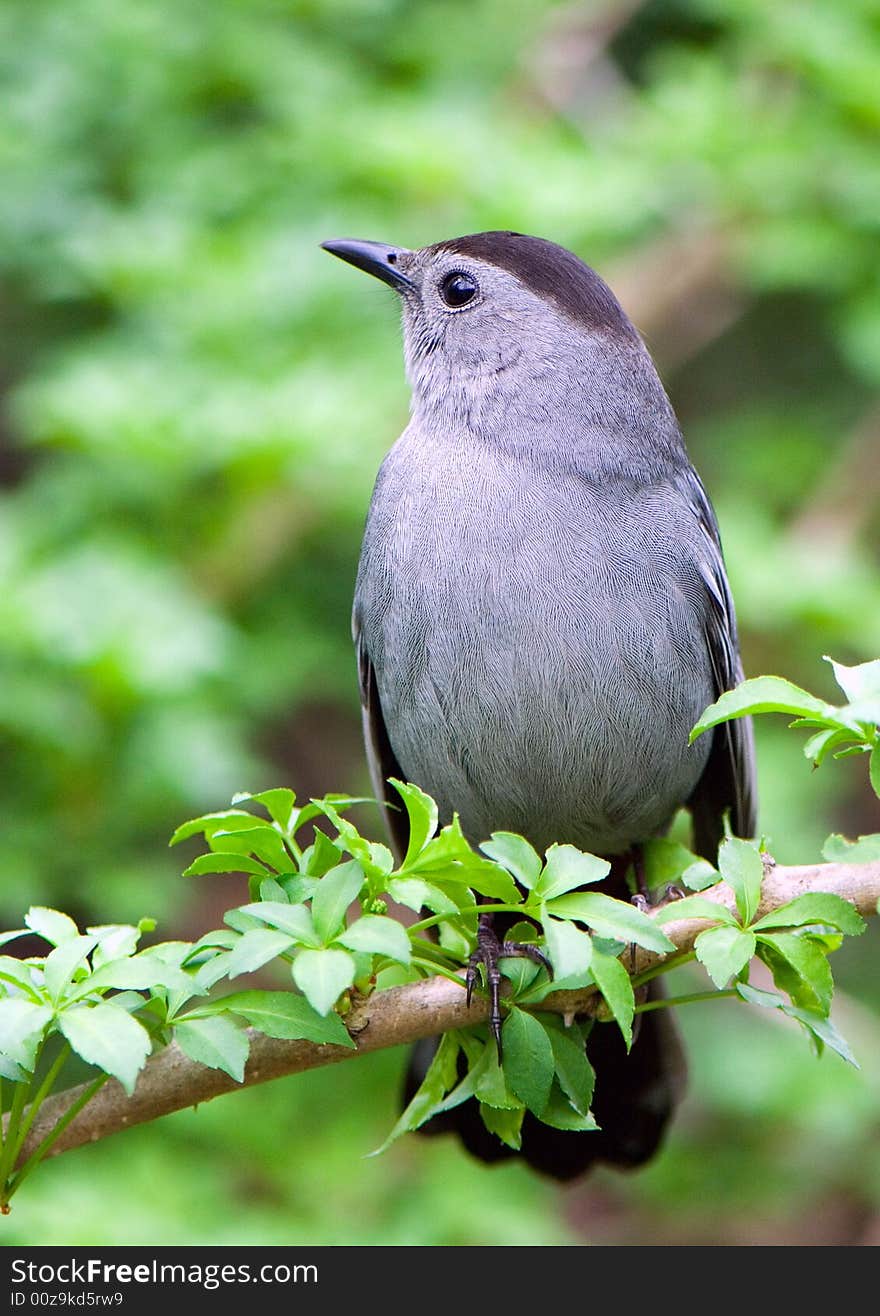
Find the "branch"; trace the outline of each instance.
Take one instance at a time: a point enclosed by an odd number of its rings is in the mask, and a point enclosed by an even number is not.
[[[378,992],[356,1003],[344,1020],[357,1045],[355,1050],[332,1045],[272,1039],[250,1029],[250,1054],[242,1085],[224,1073],[192,1061],[174,1044],[149,1059],[130,1098],[115,1080],[108,1081],[62,1133],[48,1154],[52,1156],[246,1086],[319,1067],[484,1021],[488,1015],[488,1001],[477,997],[468,1009],[463,985],[440,977]],[[763,882],[760,916],[806,892],[832,892],[849,901],[864,916],[876,915],[880,893],[880,862],[861,864],[830,864],[771,868]],[[63,1092],[45,1101],[22,1149],[22,1159],[29,1155],[84,1092],[84,1085]],[[549,994],[539,1008],[569,1016],[595,1014],[599,1001],[595,988]],[[679,952],[688,952],[707,920],[682,918],[663,927]],[[667,957],[637,948],[632,972],[640,973],[671,959]],[[733,894],[724,884],[702,894],[706,899],[735,909]]]

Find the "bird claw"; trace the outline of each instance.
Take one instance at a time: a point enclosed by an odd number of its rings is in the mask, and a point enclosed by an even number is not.
[[[686,893],[682,888],[673,883],[667,883],[660,894],[654,893],[646,887],[630,896],[630,903],[641,912],[647,914],[664,902],[678,900],[684,898]],[[629,946],[629,953],[630,973],[635,972],[637,947],[634,941]]]
[[[470,1007],[474,988],[478,982],[479,965],[483,964],[490,1001],[489,1027],[496,1043],[499,1065],[502,1061],[502,1051],[500,995],[501,973],[497,963],[500,959],[508,957],[528,958],[544,967],[552,979],[552,967],[546,955],[536,945],[500,939],[494,930],[492,915],[486,914],[479,917],[476,948],[469,958],[466,976],[466,1004]]]

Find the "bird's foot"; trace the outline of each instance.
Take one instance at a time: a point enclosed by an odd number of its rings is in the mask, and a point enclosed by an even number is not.
[[[687,893],[683,888],[674,883],[667,883],[662,888],[652,892],[648,890],[633,894],[629,902],[642,912],[647,913],[667,902],[683,899]]]
[[[484,967],[490,1002],[489,1026],[496,1043],[499,1065],[502,1060],[500,993],[501,974],[498,965],[499,960],[506,957],[528,958],[543,966],[552,978],[552,966],[543,952],[533,944],[516,942],[500,939],[494,930],[492,914],[484,914],[479,917],[477,936],[477,947],[469,959],[466,977],[466,1000],[469,1008],[477,980],[480,964]]]
[[[647,914],[665,902],[681,899],[686,895],[685,891],[673,883],[666,884],[662,890],[653,891],[647,886],[643,863],[635,869],[639,883],[639,888],[630,898],[630,903],[643,913]],[[630,943],[629,952],[630,975],[635,971],[636,963],[636,943]]]

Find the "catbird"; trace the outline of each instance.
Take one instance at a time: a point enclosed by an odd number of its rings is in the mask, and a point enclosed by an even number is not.
[[[402,300],[406,367],[412,393],[411,420],[380,466],[365,529],[352,611],[367,749],[375,790],[387,801],[389,776],[415,782],[436,799],[443,822],[457,812],[467,838],[477,844],[498,829],[524,834],[539,851],[563,841],[613,861],[604,889],[626,899],[625,868],[647,840],[664,833],[680,806],[691,811],[694,850],[714,861],[727,814],[734,834],[751,837],[756,826],[752,734],[747,719],[729,723],[688,746],[688,733],[705,707],[742,678],[734,611],[713,508],[689,459],[676,417],[645,345],[608,286],[573,253],[547,240],[504,230],[465,236],[414,250],[354,239],[325,242],[324,249],[392,286]],[[615,1027],[594,1026],[586,1046],[597,1075],[593,1107],[601,1131],[562,1132],[525,1116],[520,1154],[541,1173],[568,1180],[601,1161],[623,1168],[643,1164],[657,1149],[684,1087],[684,1056],[669,1010],[647,1011],[629,1055]],[[455,1127],[468,1149],[488,1162],[514,1153],[484,1128],[473,1101],[424,1126],[426,1131]],[[480,958],[495,972],[504,934],[480,918]],[[406,850],[406,823],[400,811],[387,811],[396,852]],[[417,1085],[431,1055],[422,1043],[413,1052],[408,1089]]]

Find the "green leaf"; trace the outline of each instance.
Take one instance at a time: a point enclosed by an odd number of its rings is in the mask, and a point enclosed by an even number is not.
[[[266,878],[259,883],[259,901],[279,901],[282,903],[291,903],[284,888],[276,878]]]
[[[575,1110],[585,1117],[589,1115],[596,1076],[586,1054],[584,1037],[578,1025],[574,1024],[566,1030],[554,1024],[546,1028],[554,1056],[555,1074],[561,1089]]]
[[[547,903],[546,909],[552,916],[573,919],[586,924],[602,937],[606,937],[625,943],[634,942],[652,951],[663,953],[675,950],[675,946],[651,918],[633,906],[598,892],[579,892],[559,897]]]
[[[862,917],[848,901],[834,894],[809,892],[797,897],[767,914],[752,926],[753,931],[818,924],[829,925],[848,935],[858,935],[865,931],[866,924]]]
[[[39,906],[31,906],[24,918],[27,927],[56,947],[79,936],[79,930],[76,924],[68,915],[50,908]]]
[[[46,1027],[53,1017],[53,1010],[49,1007],[19,998],[1,998],[0,1003],[0,1052],[18,1066],[29,1072],[33,1070],[37,1051]]]
[[[183,1051],[193,1060],[208,1067],[218,1069],[228,1074],[237,1082],[242,1082],[249,1049],[248,1038],[242,1026],[226,1016],[184,1018],[177,1021],[173,1028],[174,1039]]]
[[[433,874],[436,882],[460,883],[503,903],[518,903],[522,901],[522,893],[510,875],[496,864],[485,859],[475,853],[464,836],[457,815],[451,824],[444,827],[424,848],[414,861],[406,866],[406,876]]]
[[[441,1037],[430,1065],[421,1084],[380,1147],[369,1155],[375,1156],[380,1154],[405,1132],[413,1131],[435,1114],[443,1104],[446,1094],[457,1081],[457,1061],[460,1045],[457,1032],[451,1031]]]
[[[822,849],[823,857],[829,862],[856,863],[867,863],[880,861],[880,833],[860,837],[855,841],[850,841],[838,834],[833,834],[827,838]]]
[[[719,881],[719,873],[707,860],[697,859],[685,869],[681,876],[682,883],[691,890],[699,892],[708,889]]]
[[[338,835],[336,844],[353,858],[360,861],[365,874],[369,876],[374,875],[375,867],[370,850],[370,844],[352,823],[342,817],[336,803],[331,802],[328,796],[320,800],[311,800],[312,805],[320,810],[337,829]]]
[[[183,823],[174,832],[169,842],[170,847],[195,835],[202,834],[208,839],[221,828],[228,831],[237,828],[250,828],[256,826],[260,820],[246,810],[230,809],[206,814]]]
[[[293,859],[285,846],[283,839],[275,829],[254,817],[254,827],[228,832],[222,829],[213,834],[210,842],[212,851],[245,855],[250,854],[263,863],[268,865],[279,873],[288,873],[296,871]]]
[[[389,897],[397,903],[418,912],[425,908],[439,914],[455,914],[459,912],[459,905],[438,887],[420,878],[393,878],[388,882],[387,891]]]
[[[123,1009],[111,1001],[105,1001],[93,1006],[75,1005],[63,1011],[58,1018],[58,1027],[76,1053],[84,1060],[116,1078],[130,1097],[138,1076],[151,1050],[151,1040],[145,1028]]]
[[[277,885],[281,887],[287,903],[294,904],[303,903],[311,898],[317,888],[318,878],[301,874],[293,875],[287,874],[280,876],[277,880]],[[342,857],[337,851],[337,861]]]
[[[582,978],[586,981],[592,957],[593,945],[589,935],[573,926],[570,921],[553,919],[544,908],[542,912],[542,925],[547,950],[554,972],[554,977],[557,981]],[[569,982],[568,986],[575,986],[574,982]]]
[[[335,939],[350,949],[383,955],[405,965],[410,964],[411,946],[409,938],[403,925],[391,918],[380,915],[365,915],[354,922]]]
[[[92,967],[96,970],[105,964],[134,954],[141,935],[141,929],[130,925],[101,925],[86,928],[87,933],[97,936],[97,944],[92,956]]]
[[[391,874],[395,867],[394,857],[390,849],[384,844],[377,842],[368,842],[368,849],[373,869],[373,876],[379,875],[384,878]]]
[[[491,834],[491,839],[481,844],[480,849],[492,860],[505,868],[522,887],[528,890],[532,889],[541,873],[542,861],[534,847],[523,837],[514,833],[503,831],[498,831]]]
[[[668,837],[659,837],[648,840],[642,847],[645,881],[649,889],[659,888],[671,883],[681,881],[684,870],[698,861],[697,856],[680,843]]]
[[[0,983],[5,982],[13,983],[32,999],[42,1001],[43,993],[34,986],[34,971],[27,962],[8,956],[0,956]]]
[[[599,881],[608,875],[611,866],[609,862],[579,850],[573,846],[553,844],[546,852],[546,864],[534,888],[535,896],[547,902],[568,892]]]
[[[254,928],[243,933],[237,943],[231,950],[225,962],[225,975],[231,979],[245,973],[252,972],[262,967],[268,962],[292,948],[295,943],[288,933],[272,928]]]
[[[535,1114],[540,1116],[548,1101],[554,1073],[554,1057],[550,1040],[545,1029],[535,1017],[512,1006],[501,1029],[504,1054],[503,1069],[507,1088]]]
[[[818,1003],[815,995],[800,975],[776,949],[772,944],[762,943],[758,948],[758,954],[770,971],[776,987],[788,994],[793,1004],[813,1009],[818,1008]]]
[[[653,917],[656,923],[665,925],[682,919],[701,918],[728,925],[736,925],[735,915],[725,905],[698,895],[684,897],[676,901],[671,901],[657,910]]]
[[[473,1094],[479,1102],[494,1109],[523,1110],[523,1103],[508,1089],[503,1068],[498,1064],[497,1049],[493,1041],[484,1046],[478,1060],[470,1065],[468,1077],[473,1088]]]
[[[322,943],[330,942],[344,925],[348,908],[360,893],[365,881],[363,869],[356,860],[349,860],[328,871],[319,881],[312,900],[312,916],[315,928]]]
[[[598,1126],[590,1111],[582,1112],[575,1108],[557,1084],[554,1083],[547,1105],[541,1117],[543,1123],[565,1131],[586,1132],[598,1130]]]
[[[766,1008],[778,1008],[785,1014],[801,1023],[816,1041],[820,1050],[826,1043],[845,1060],[856,1068],[860,1068],[846,1042],[827,1018],[817,1012],[788,1004],[777,994],[754,988],[742,983],[737,983],[737,991],[747,1002]]]
[[[754,917],[759,906],[764,873],[762,858],[756,847],[748,842],[730,835],[723,840],[719,849],[718,859],[721,876],[734,893],[739,914],[744,925],[749,925]]]
[[[212,929],[192,944],[186,954],[181,960],[181,966],[185,963],[188,967],[192,967],[203,953],[220,949],[227,950],[231,949],[239,942],[239,934],[229,929]]]
[[[452,873],[447,869],[442,874],[442,880],[448,883],[456,882],[484,896],[500,903],[513,904],[522,903],[523,897],[521,890],[507,872],[496,864],[473,855],[466,863],[462,863],[458,871]],[[437,876],[438,885],[441,880],[441,875]]]
[[[510,994],[513,999],[517,1000],[529,988],[541,971],[540,966],[532,959],[519,956],[502,956],[499,960],[499,967],[502,974],[511,984]]]
[[[250,873],[265,877],[272,876],[266,866],[248,855],[231,852],[211,852],[197,857],[183,872],[183,876],[225,873]]]
[[[333,1044],[355,1050],[356,1044],[348,1032],[340,1016],[332,1012],[325,1015],[318,1013],[305,998],[292,992],[256,990],[233,993],[223,998],[216,1004],[225,1010],[242,1015],[249,1023],[267,1036],[282,1039],[304,1039],[316,1044]]]
[[[44,971],[46,988],[54,1002],[58,1001],[97,943],[97,937],[93,935],[78,935],[70,939],[63,941],[46,956]]]
[[[409,826],[409,841],[404,863],[404,867],[420,853],[430,838],[434,836],[438,825],[438,810],[435,801],[415,784],[404,782],[395,778],[389,778],[389,782],[401,797],[406,808]]]
[[[291,936],[296,941],[308,946],[316,947],[322,944],[314,926],[311,914],[304,905],[288,905],[283,902],[253,902],[239,907],[239,911]]]
[[[210,958],[199,964],[194,976],[200,994],[206,994],[222,979],[228,976],[231,952],[219,951]]]
[[[321,829],[316,829],[314,843],[304,851],[301,862],[303,872],[312,877],[319,877],[323,875],[342,861],[344,852],[341,847],[334,844]]]
[[[298,953],[293,964],[293,979],[315,1009],[322,1016],[328,1014],[342,993],[350,987],[354,981],[356,969],[355,961],[352,955],[337,949],[305,949]]]
[[[803,746],[803,753],[808,760],[819,766],[828,753],[839,745],[851,739],[851,731],[832,727],[820,731],[811,736]]]
[[[810,1010],[782,1003],[781,1009],[784,1013],[800,1022],[821,1046],[827,1045],[856,1069],[860,1067],[847,1043],[828,1018]]]
[[[496,1136],[506,1145],[517,1151],[521,1149],[521,1128],[526,1108],[520,1104],[513,1108],[496,1108],[490,1104],[480,1103],[479,1110],[482,1121],[488,1131]]]
[[[693,890],[704,890],[718,881],[718,873],[708,861],[698,857],[684,846],[668,837],[652,838],[642,846],[646,883],[649,889],[663,888],[672,883],[682,883]]]
[[[162,960],[148,949],[135,956],[121,958],[104,964],[79,985],[76,995],[99,990],[152,989],[163,987],[169,990],[193,994],[199,992],[199,987],[194,977],[176,965]]]
[[[869,777],[870,783],[875,794],[880,798],[880,739],[878,739],[872,750],[869,762]]]
[[[834,720],[835,709],[787,680],[774,676],[763,676],[744,681],[734,689],[725,693],[703,713],[690,734],[691,743],[702,733],[724,721],[747,715],[769,712],[779,712],[799,716]]]
[[[428,871],[445,867],[452,864],[470,861],[478,858],[464,835],[457,814],[452,822],[443,827],[437,834],[428,841],[414,861],[405,865],[407,871]]]
[[[284,832],[288,832],[291,824],[293,809],[296,797],[294,792],[288,788],[271,788],[254,794],[240,793],[233,796],[232,805],[247,803],[252,801],[261,805],[266,809],[270,816]]]
[[[354,797],[341,793],[328,793],[318,799],[314,798],[304,807],[295,811],[293,826],[294,833],[307,823],[320,816],[328,817],[338,827],[342,812],[356,805],[365,803],[383,805],[385,801],[379,801],[372,797]],[[344,825],[357,835],[357,830],[350,824]]]
[[[599,989],[624,1038],[627,1050],[632,1046],[632,1024],[635,1008],[634,994],[630,978],[619,959],[601,952],[594,946],[591,971]]]
[[[473,948],[473,938],[462,925],[464,920],[455,923],[451,922],[441,923],[439,927],[439,941],[442,948],[455,958],[461,960],[467,959]],[[420,953],[425,954],[424,949],[420,943],[419,947]]]
[[[465,1033],[459,1033],[461,1049],[466,1058],[468,1067],[464,1077],[452,1089],[437,1108],[437,1113],[444,1113],[462,1104],[475,1095],[477,1085],[485,1080],[490,1089],[494,1084],[493,1070],[497,1070],[497,1051],[493,1040],[487,1043]],[[510,1095],[510,1102],[516,1102],[516,1098]]]
[[[808,996],[805,1000],[802,992],[795,992],[796,998],[795,1003],[814,1006],[826,1017],[830,1008],[833,989],[832,975],[826,955],[810,936],[786,932],[760,933],[758,940],[762,946],[771,947],[778,953],[803,982],[808,990]],[[790,991],[787,981],[777,981],[777,986]],[[770,962],[771,971],[775,968]]]
[[[3,1054],[2,1050],[0,1050],[0,1079],[9,1081],[13,1083],[26,1083],[30,1081],[31,1076],[31,1072],[16,1063]]]
[[[835,678],[850,704],[859,703],[864,700],[876,698],[880,699],[880,659],[876,659],[854,666],[847,666],[825,655],[825,660],[831,664]]]
[[[819,999],[817,993],[779,949],[766,939],[772,935],[768,932],[758,947],[758,953],[771,972],[774,986],[787,993],[793,1004],[827,1015],[830,1008]]]
[[[703,964],[716,987],[725,988],[732,977],[736,977],[749,962],[755,953],[756,941],[754,934],[735,927],[710,928],[699,934],[694,942],[694,949],[698,960]]]
[[[781,1008],[785,1003],[783,999],[778,993],[756,988],[747,983],[738,982],[734,985],[736,991],[742,999],[751,1004],[764,1008]]]

